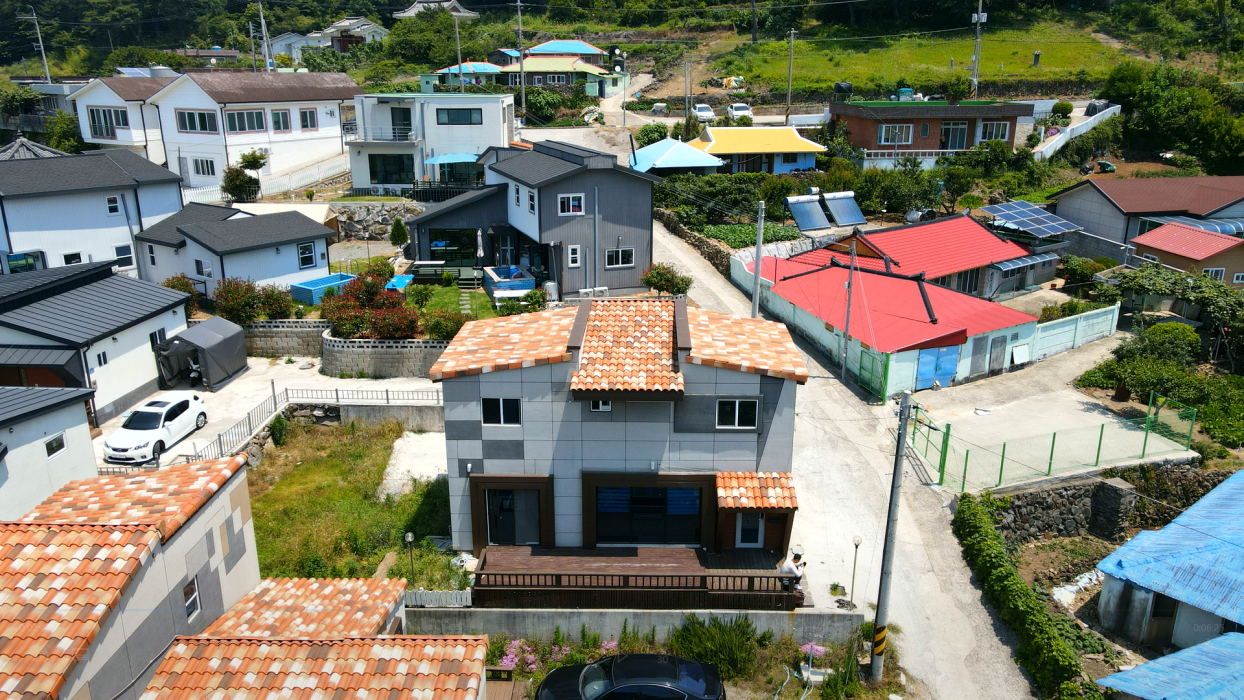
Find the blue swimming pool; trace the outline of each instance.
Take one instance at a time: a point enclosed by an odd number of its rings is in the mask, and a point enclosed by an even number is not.
[[[329,276],[290,285],[291,297],[297,302],[308,305],[318,305],[328,288],[334,288],[338,293],[350,281],[356,276],[344,273],[337,273]]]
[[[401,291],[405,289],[412,282],[414,275],[394,275],[385,286],[386,289]]]

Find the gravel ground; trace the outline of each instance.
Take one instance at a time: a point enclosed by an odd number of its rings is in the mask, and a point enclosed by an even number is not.
[[[433,479],[447,476],[447,460],[444,433],[426,433],[406,432],[395,443],[380,489],[380,497],[390,494],[395,495],[411,491],[413,479]]]
[[[329,249],[330,260],[334,262],[351,259],[365,259],[369,256],[382,256],[391,257],[399,253],[399,249],[386,241],[367,241],[349,240],[332,244]]]

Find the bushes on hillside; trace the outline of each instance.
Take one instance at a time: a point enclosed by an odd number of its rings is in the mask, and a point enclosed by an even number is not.
[[[1185,324],[1172,322],[1153,325],[1136,329],[1133,335],[1111,351],[1114,357],[1121,361],[1143,358],[1170,361],[1185,366],[1192,365],[1201,352],[1201,340],[1195,329]]]
[[[636,143],[639,149],[663,140],[668,137],[668,129],[665,124],[653,122],[645,125],[635,134]]]

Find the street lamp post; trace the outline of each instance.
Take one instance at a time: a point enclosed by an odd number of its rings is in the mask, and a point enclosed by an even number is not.
[[[850,601],[852,605],[852,609],[854,609],[854,605],[853,601],[854,595],[854,586],[856,579],[856,569],[858,561],[858,550],[862,542],[862,538],[857,535],[853,538],[854,550],[854,554],[852,576],[852,581],[850,595]]]
[[[413,548],[414,536],[413,532],[406,532],[404,538],[409,550],[410,566],[408,585],[413,585],[414,574],[413,557]]]

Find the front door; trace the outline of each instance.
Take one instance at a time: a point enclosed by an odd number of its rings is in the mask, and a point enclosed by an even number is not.
[[[539,498],[538,491],[534,489],[488,489],[486,493],[488,516],[488,545],[539,545]]]
[[[783,513],[770,513],[765,515],[764,532],[764,547],[766,550],[779,551],[783,549],[783,543],[786,530],[787,514]]]
[[[1004,335],[994,337],[990,344],[989,363],[989,376],[994,376],[1001,373],[1004,369],[1005,365],[1007,337]]]
[[[941,138],[939,146],[941,150],[962,150],[966,148],[967,141],[968,123],[965,121],[948,121],[942,122],[941,131]]]
[[[984,337],[976,337],[973,341],[969,375],[974,378],[982,375],[986,372],[987,366],[987,359],[988,339]]]
[[[764,514],[759,512],[752,512],[744,511],[736,514],[736,539],[735,544],[736,548],[760,548],[764,546],[765,521]]]

